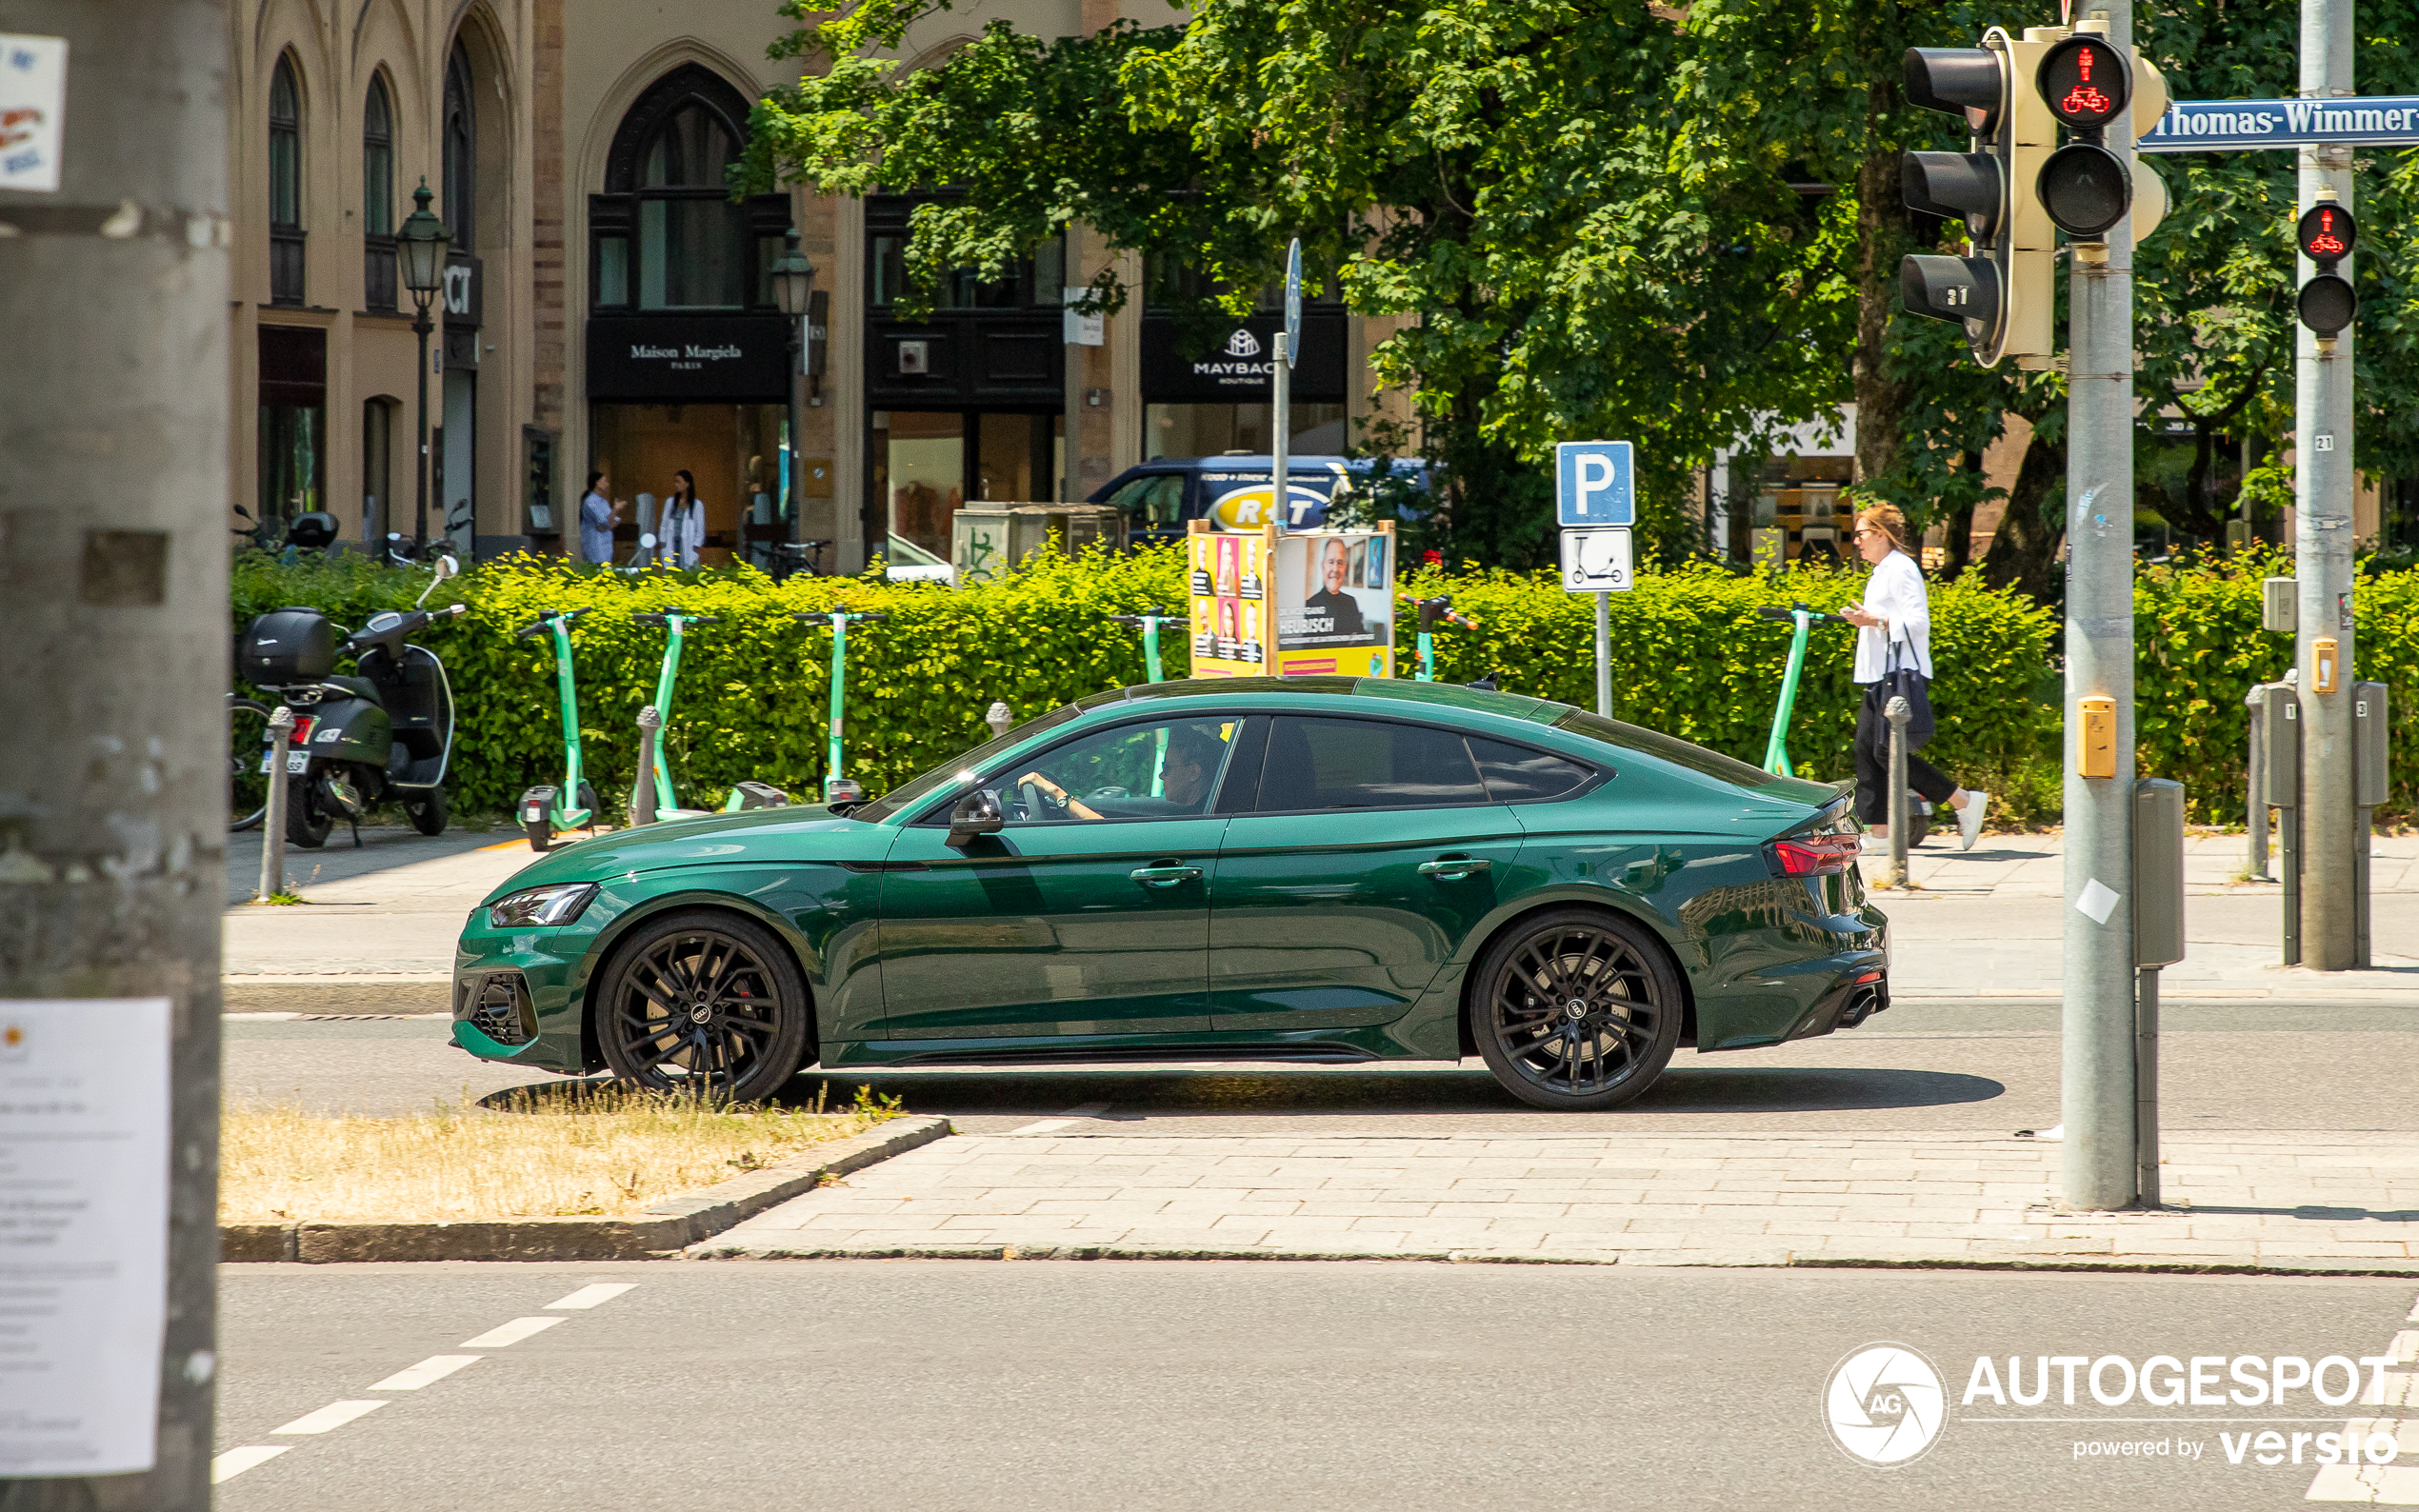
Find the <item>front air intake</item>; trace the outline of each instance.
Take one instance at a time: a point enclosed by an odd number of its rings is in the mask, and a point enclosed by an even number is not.
[[[495,1044],[511,1046],[526,1044],[536,1037],[536,1023],[533,1005],[523,975],[515,970],[490,973],[480,980],[464,1004],[457,1005],[456,1015]]]

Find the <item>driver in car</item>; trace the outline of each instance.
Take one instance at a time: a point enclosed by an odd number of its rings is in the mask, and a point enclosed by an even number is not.
[[[1215,735],[1198,728],[1179,727],[1171,731],[1162,768],[1163,800],[1121,799],[1120,807],[1147,804],[1153,813],[1199,813],[1206,804],[1226,746]],[[1015,780],[1016,786],[1030,785],[1051,802],[1062,806],[1070,819],[1097,822],[1107,817],[1035,768]],[[1144,815],[1123,814],[1117,817],[1140,817]]]

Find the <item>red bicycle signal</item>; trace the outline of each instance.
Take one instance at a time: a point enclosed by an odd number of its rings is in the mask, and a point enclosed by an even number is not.
[[[2035,77],[2040,94],[2061,124],[2075,129],[2098,129],[2121,111],[2130,98],[2130,69],[2124,53],[2100,38],[2087,35],[2069,37],[2053,45],[2044,55]]]
[[[2355,218],[2339,204],[2322,203],[2304,212],[2297,225],[2297,241],[2303,254],[2323,268],[2331,267],[2349,253],[2358,239]]]

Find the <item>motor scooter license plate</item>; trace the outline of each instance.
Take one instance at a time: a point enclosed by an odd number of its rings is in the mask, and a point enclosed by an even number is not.
[[[309,750],[296,748],[287,751],[287,775],[307,775],[310,757]],[[273,753],[265,751],[260,761],[259,771],[265,774],[270,771]]]

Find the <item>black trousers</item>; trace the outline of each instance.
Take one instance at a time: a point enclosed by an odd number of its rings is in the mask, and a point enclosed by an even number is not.
[[[1857,817],[1867,826],[1887,825],[1889,810],[1889,726],[1883,709],[1883,683],[1866,685],[1859,708],[1854,746]],[[1957,785],[1917,753],[1909,751],[1907,762],[1909,790],[1935,806],[1946,803],[1957,789]]]

